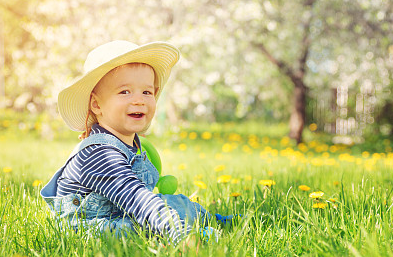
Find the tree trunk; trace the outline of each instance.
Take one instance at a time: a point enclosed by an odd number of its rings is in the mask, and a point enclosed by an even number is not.
[[[294,90],[293,98],[294,104],[291,113],[290,117],[289,126],[290,130],[289,135],[290,138],[295,139],[298,144],[302,141],[302,134],[305,122],[306,116],[306,94],[307,88],[304,84],[302,80],[296,79],[298,80],[293,81],[295,85]]]

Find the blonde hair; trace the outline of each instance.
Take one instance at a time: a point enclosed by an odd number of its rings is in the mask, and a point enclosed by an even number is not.
[[[85,131],[77,137],[81,140],[82,140],[88,137],[89,136],[92,129],[92,124],[88,125],[88,121],[91,114],[92,115],[94,116],[94,114],[91,110],[90,107],[92,96],[91,94],[90,96],[88,108],[88,111],[87,116],[85,122]]]
[[[88,111],[87,116],[85,122],[85,131],[77,137],[81,140],[85,139],[86,138],[90,135],[92,129],[92,125],[95,123],[89,124],[88,125],[89,121],[90,115],[93,115],[94,118],[97,122],[97,118],[95,118],[95,114],[91,111],[90,106],[91,104],[92,94],[94,91],[94,90],[100,83],[106,75],[112,72],[116,72],[119,68],[125,65],[132,65],[136,67],[148,66],[149,67],[153,70],[155,78],[154,77],[154,81],[157,81],[156,74],[156,73],[153,67],[148,64],[135,62],[136,63],[129,63],[118,66],[114,68],[105,74],[97,83],[93,89],[90,95],[90,97],[88,105]],[[158,90],[158,88],[155,88],[155,90],[154,94],[156,94],[156,90]]]

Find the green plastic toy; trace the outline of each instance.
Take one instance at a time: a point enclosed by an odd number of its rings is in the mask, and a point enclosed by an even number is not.
[[[177,178],[175,176],[171,175],[168,175],[160,177],[158,182],[157,185],[156,185],[160,193],[165,194],[173,194],[176,192],[178,184]]]
[[[142,151],[146,151],[148,159],[149,159],[156,168],[157,169],[160,176],[156,186],[161,194],[173,194],[176,192],[178,184],[177,178],[171,175],[161,176],[162,166],[161,159],[159,155],[157,150],[155,148],[147,139],[143,137],[139,137],[141,143],[142,149]],[[140,154],[140,150],[138,150],[138,154]]]

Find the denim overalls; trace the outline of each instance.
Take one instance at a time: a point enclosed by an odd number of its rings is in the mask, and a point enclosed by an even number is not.
[[[51,211],[57,218],[62,220],[61,225],[64,221],[76,231],[80,225],[91,232],[101,232],[108,229],[119,235],[122,230],[126,234],[126,230],[135,231],[134,226],[139,226],[131,216],[121,210],[107,198],[93,191],[85,197],[77,193],[67,195],[63,197],[56,197],[57,187],[57,181],[66,165],[78,152],[91,145],[98,144],[105,144],[115,147],[127,156],[128,161],[132,167],[132,172],[137,176],[139,180],[145,184],[147,189],[151,191],[153,190],[159,178],[158,172],[154,166],[147,157],[146,152],[139,154],[134,154],[126,145],[113,135],[102,133],[92,134],[77,145],[63,167],[59,169],[41,191],[41,195],[47,203]],[[191,225],[200,217],[204,222],[212,216],[199,204],[191,201],[184,195],[166,195],[158,194],[157,196],[166,201],[167,205],[176,210],[180,219],[185,220]],[[136,136],[136,141],[140,150],[141,148],[139,140]]]

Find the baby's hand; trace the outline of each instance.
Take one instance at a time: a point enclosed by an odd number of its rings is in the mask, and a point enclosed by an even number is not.
[[[242,217],[242,215],[241,214],[237,214],[233,215],[223,216],[219,214],[215,214],[217,221],[218,221],[224,224],[224,225],[228,223],[228,224],[232,224],[232,219],[236,217]]]
[[[211,227],[206,227],[204,228],[200,228],[200,233],[203,239],[207,242],[213,237],[215,241],[215,242],[219,242],[218,241],[220,235],[220,231]]]

